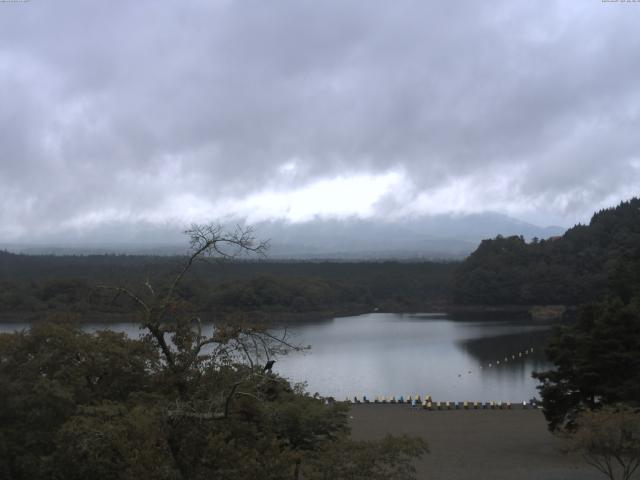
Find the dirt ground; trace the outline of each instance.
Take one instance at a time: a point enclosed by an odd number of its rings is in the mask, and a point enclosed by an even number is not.
[[[430,452],[417,461],[418,479],[450,480],[602,480],[602,474],[586,464],[579,456],[562,453],[562,442],[548,432],[542,412],[536,409],[428,411],[405,405],[359,404],[352,406],[351,413],[352,436],[356,439],[376,439],[388,434],[405,434],[422,437],[428,442]]]

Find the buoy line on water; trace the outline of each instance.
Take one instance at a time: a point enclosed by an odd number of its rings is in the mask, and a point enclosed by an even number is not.
[[[418,406],[428,410],[476,409],[512,409],[512,403],[499,401],[481,402],[473,401],[451,402],[433,402],[431,396],[427,395],[420,397],[420,395],[397,396],[375,396],[372,401],[365,395],[360,397],[354,396],[347,396],[345,402],[357,404],[362,403],[385,404],[410,404],[415,407]],[[515,354],[505,356],[503,360],[498,360],[479,366],[480,370],[487,368],[497,368],[509,363],[510,358],[512,363],[534,352],[534,348],[531,347]],[[535,399],[531,399],[529,402],[525,401],[515,404],[523,408],[539,408],[538,403]],[[468,375],[473,374],[473,370],[471,369],[466,371]],[[462,378],[462,373],[457,375]]]
[[[534,348],[530,346],[530,348],[520,352],[505,356],[503,360],[496,360],[483,365],[481,364],[479,367],[480,371],[486,368],[496,368],[508,364],[511,359],[512,363],[534,352]],[[466,371],[469,375],[473,373],[472,369]],[[462,374],[458,374],[458,377],[462,377]]]

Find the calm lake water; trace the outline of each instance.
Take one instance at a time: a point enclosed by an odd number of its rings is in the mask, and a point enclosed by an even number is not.
[[[401,314],[379,313],[331,319],[294,325],[287,328],[290,342],[312,346],[310,351],[292,353],[277,360],[274,371],[296,382],[307,381],[309,391],[341,399],[350,396],[430,395],[437,401],[521,401],[538,395],[536,388],[537,382],[531,376],[532,371],[545,369],[550,366],[544,357],[543,348],[550,331],[550,325],[526,320],[485,317],[481,320],[454,319],[442,314]],[[86,326],[86,330],[93,331],[108,328],[126,333],[136,338],[140,331],[136,324],[107,324],[93,323]],[[0,324],[0,331],[11,331],[27,327],[24,323]]]

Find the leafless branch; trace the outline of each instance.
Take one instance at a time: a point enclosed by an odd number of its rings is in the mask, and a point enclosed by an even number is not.
[[[242,341],[238,341],[238,343],[243,351],[244,351],[246,357],[250,364],[250,367],[253,372],[254,368],[254,363],[248,350],[246,346]]]
[[[155,291],[153,288],[150,282],[149,278],[148,277],[145,281],[145,286],[148,288],[154,298],[156,295]]]
[[[239,381],[235,383],[234,383],[230,391],[228,396],[226,397],[224,411],[224,418],[228,418],[230,403],[231,405],[231,400],[234,394],[239,386],[242,382],[242,380]]]
[[[115,291],[119,294],[124,294],[126,295],[140,306],[141,306],[146,313],[150,313],[151,309],[140,297],[136,295],[126,288],[117,286],[99,285],[98,288]]]
[[[305,349],[306,347],[291,344],[285,340],[286,336],[286,329],[285,332],[281,338],[276,337],[267,332],[262,332],[262,335],[264,335],[269,338],[270,338],[275,341],[288,347],[293,350],[298,351]]]

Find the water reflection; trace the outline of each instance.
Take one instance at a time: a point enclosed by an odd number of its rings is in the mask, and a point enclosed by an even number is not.
[[[295,353],[279,361],[276,371],[296,381],[306,381],[310,391],[342,398],[355,395],[401,395],[430,394],[436,400],[520,401],[537,395],[535,380],[531,378],[531,372],[549,367],[542,352],[551,325],[543,325],[520,319],[509,320],[493,319],[454,320],[442,314],[372,314],[353,317],[338,318],[329,323],[292,326],[288,328],[295,341],[313,346],[311,352],[304,354]],[[533,348],[533,353],[523,353]]]
[[[521,370],[526,361],[543,368],[548,364],[544,354],[544,346],[550,332],[550,326],[535,326],[533,331],[525,325],[523,332],[500,335],[494,335],[468,339],[456,342],[458,347],[472,355],[483,368],[487,368],[489,364],[493,366],[498,366],[496,362],[500,362],[501,369]],[[532,348],[534,352],[526,352]]]
[[[443,314],[385,314],[379,313],[289,325],[287,329],[293,342],[312,346],[311,352],[296,352],[279,359],[273,370],[297,382],[307,381],[309,391],[339,398],[356,395],[431,395],[435,400],[508,401],[517,402],[537,396],[536,381],[530,377],[533,371],[547,369],[549,365],[544,357],[544,345],[551,326],[520,319],[474,318],[468,321],[461,318],[452,319]],[[130,323],[91,323],[83,327],[88,331],[107,329],[124,332],[135,339],[142,333],[138,325]],[[25,323],[0,324],[0,331],[13,331],[28,327]],[[534,353],[523,354],[532,348]]]

